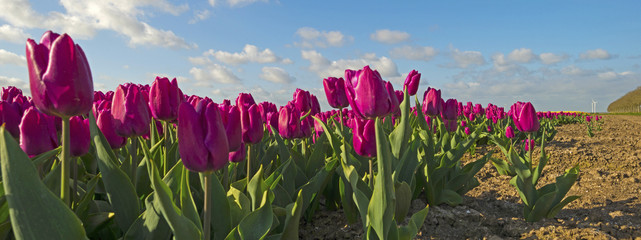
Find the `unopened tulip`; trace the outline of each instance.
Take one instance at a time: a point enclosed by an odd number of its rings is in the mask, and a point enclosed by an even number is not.
[[[244,110],[249,109],[250,106],[255,105],[256,105],[256,103],[253,97],[250,93],[239,93],[239,94],[236,100],[236,105],[240,108],[241,112]]]
[[[297,138],[302,135],[301,130],[301,123],[299,119],[301,114],[299,110],[290,104],[281,107],[279,111],[279,115],[278,120],[279,121],[278,128],[279,133],[283,138],[288,139],[292,139]]]
[[[352,107],[353,112],[359,117],[365,119],[371,119],[388,115],[393,109],[392,100],[385,86],[385,82],[376,70],[372,70],[369,66],[366,66],[362,69],[357,71],[349,69],[345,71],[345,91],[349,102]]]
[[[178,127],[177,131],[178,137],[179,150],[184,166],[191,171],[200,172],[207,172],[221,169],[228,161],[229,150],[227,137],[222,122],[217,104],[210,102],[201,102],[196,109],[186,102],[179,105],[178,120]]]
[[[415,70],[413,70],[408,74],[404,83],[404,87],[408,92],[409,95],[412,96],[416,95],[418,88],[421,76],[422,75]]]
[[[119,85],[115,92],[112,103],[111,110],[114,120],[114,126],[117,134],[124,137],[138,136],[142,136],[149,133],[151,120],[150,111],[144,97],[144,94],[140,86],[133,84],[127,84],[123,85]]]
[[[513,117],[514,122],[518,130],[524,132],[535,132],[539,130],[540,124],[537,116],[536,111],[531,103],[528,102],[523,104],[518,105],[514,108]]]
[[[293,96],[293,102],[295,107],[302,113],[307,113],[311,108],[311,97],[309,92],[301,89],[296,89]]]
[[[299,138],[307,138],[311,136],[312,134],[312,128],[314,127],[313,118],[310,116],[309,116],[304,119],[300,121],[301,129],[301,136],[300,134]],[[304,115],[302,112],[300,116],[302,118]]]
[[[31,39],[27,39],[26,54],[27,63],[29,74],[29,80],[32,98],[35,105],[41,112],[51,115],[62,117],[66,117],[75,116],[87,113],[91,110],[94,92],[91,72],[85,55],[81,47],[73,42],[73,40],[66,34],[59,35],[48,30],[42,37],[39,44]]]
[[[470,135],[471,133],[471,132],[469,128],[470,127],[465,127],[464,132],[466,135]]]
[[[268,113],[267,114],[267,119],[266,124],[265,122],[267,128],[271,135],[272,134],[272,128],[278,131],[279,125],[279,113],[277,112],[270,112]]]
[[[247,144],[254,144],[258,143],[262,140],[263,134],[263,124],[257,104],[255,104],[246,109],[240,108],[241,119],[241,123],[242,141]]]
[[[441,95],[441,90],[439,90],[432,88],[427,88],[429,89],[425,92],[424,97],[422,109],[425,114],[429,116],[433,117],[440,114],[443,109]]]
[[[247,151],[244,143],[241,143],[237,151],[235,151],[229,152],[228,157],[229,162],[236,162],[234,163],[242,162],[245,158],[246,160]]]
[[[70,150],[71,156],[76,157],[82,156],[88,153],[91,139],[89,127],[89,119],[84,119],[79,116],[75,116],[70,118],[70,135],[71,143]]]
[[[505,136],[509,139],[514,138],[514,132],[511,126],[508,125],[506,128]]]
[[[310,94],[310,105],[311,115],[315,115],[321,112],[320,104],[316,96],[312,94]]]
[[[154,118],[165,121],[174,121],[177,117],[178,107],[184,100],[182,91],[178,87],[176,77],[170,82],[168,78],[164,77],[156,77],[150,88],[149,95],[149,107]]]
[[[265,101],[258,104],[261,116],[261,119],[265,122],[267,122],[267,114],[271,112],[278,112],[278,110],[275,104],[270,102]]]
[[[375,120],[370,120],[364,119],[354,118],[353,145],[354,149],[356,153],[362,156],[367,157],[374,157],[377,155],[376,150],[375,124]]]
[[[457,118],[457,113],[458,103],[456,99],[448,99],[443,106],[443,110],[442,108],[441,115],[442,119],[447,120],[456,120]]]
[[[31,157],[48,151],[58,147],[59,143],[54,123],[53,117],[42,113],[33,107],[26,110],[19,125],[20,131],[20,146],[24,152]]]
[[[4,124],[6,129],[14,138],[18,138],[20,135],[19,125],[21,120],[21,116],[17,109],[10,104],[6,101],[0,101],[0,125]]]
[[[389,114],[391,114],[396,117],[396,116],[400,116],[400,109],[399,107],[400,103],[396,95],[396,91],[394,89],[392,84],[389,81],[385,83],[385,86],[388,92],[388,94],[390,97],[391,106]]]
[[[346,95],[345,88],[345,83],[343,78],[330,77],[323,80],[323,84],[325,92],[329,105],[334,108],[343,108],[349,106],[349,103]]]
[[[221,118],[223,123],[228,141],[229,151],[235,151],[240,148],[240,146],[242,143],[241,133],[241,129],[240,112],[238,106],[230,106],[226,109],[220,107],[220,112]]]
[[[111,109],[103,109],[96,113],[96,124],[107,140],[109,144],[112,149],[116,149],[120,148],[124,146],[126,142],[126,138],[123,137],[117,134],[115,130],[115,122],[111,113]]]

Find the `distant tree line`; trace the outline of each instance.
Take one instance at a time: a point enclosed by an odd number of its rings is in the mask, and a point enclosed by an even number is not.
[[[634,90],[629,92],[620,98],[616,100],[609,105],[607,109],[608,112],[641,112],[641,86]]]

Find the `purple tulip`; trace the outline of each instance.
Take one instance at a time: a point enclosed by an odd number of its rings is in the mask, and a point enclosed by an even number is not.
[[[258,104],[260,112],[261,118],[264,121],[262,122],[267,122],[267,114],[271,112],[278,112],[277,107],[276,105],[270,102],[265,101]]]
[[[356,71],[347,69],[345,72],[345,89],[346,95],[354,113],[359,117],[365,119],[371,119],[388,115],[393,109],[392,100],[385,86],[385,82],[376,70],[371,70],[368,65],[361,70]]]
[[[8,101],[11,102],[14,98],[18,96],[22,96],[23,94],[22,90],[14,86],[10,86],[6,87],[2,87],[2,91],[0,93],[0,100],[4,101]]]
[[[522,141],[526,142],[525,143],[524,148],[525,151],[529,151],[531,147],[533,149],[534,145],[535,147],[535,143],[534,139],[527,139]]]
[[[59,145],[53,117],[40,112],[33,107],[31,107],[25,112],[19,125],[20,131],[20,146],[24,152],[31,157],[46,152],[55,148]]]
[[[80,116],[75,116],[70,118],[70,138],[71,142],[70,149],[71,156],[76,157],[82,156],[88,153],[91,139],[89,127],[89,119],[84,119]]]
[[[265,123],[267,128],[271,135],[272,134],[272,128],[276,130],[280,129],[279,128],[279,113],[277,112],[269,112],[267,115],[267,122]]]
[[[422,109],[425,114],[429,116],[433,117],[440,114],[443,109],[441,94],[441,90],[439,90],[432,88],[427,88],[429,89],[425,92],[424,97]]]
[[[465,127],[464,132],[466,135],[470,135],[471,133],[469,127]]]
[[[295,92],[294,91],[293,100],[294,106],[302,113],[307,113],[311,108],[311,97],[309,92],[304,90],[300,89],[297,88]]]
[[[314,127],[313,118],[312,119],[311,115],[300,121],[301,128],[300,126],[301,132],[300,130],[301,135],[297,138],[307,138],[311,136],[312,134],[312,128]],[[305,114],[301,113],[300,115],[301,119]]]
[[[321,112],[320,104],[316,96],[312,94],[310,94],[310,107],[311,111],[310,115],[315,115]]]
[[[256,103],[253,97],[250,93],[239,93],[239,94],[236,100],[236,104],[240,109],[242,113],[242,110],[246,110],[249,109],[250,106],[255,105],[256,105]]]
[[[399,103],[402,103],[404,99],[404,92],[399,90],[396,90],[395,93],[395,95]]]
[[[416,95],[421,76],[422,75],[415,70],[412,70],[407,76],[405,81],[404,84],[404,88],[407,90],[409,95],[412,96]]]
[[[227,137],[222,122],[217,104],[203,100],[196,108],[187,103],[180,103],[178,114],[178,127],[177,131],[179,152],[185,167],[191,171],[200,172],[206,172],[221,169],[228,161],[229,150]]]
[[[508,125],[506,128],[505,136],[509,139],[514,138],[514,132],[511,126]]]
[[[325,92],[329,105],[334,108],[343,108],[349,106],[349,103],[346,95],[345,88],[345,83],[343,78],[330,77],[323,80],[323,84]]]
[[[19,111],[6,101],[0,101],[0,125],[4,124],[6,129],[14,138],[18,138],[20,135],[20,131],[19,126],[21,118]]]
[[[278,128],[279,133],[283,138],[288,139],[292,139],[297,138],[302,135],[301,130],[301,125],[300,118],[301,112],[291,104],[286,105],[281,107],[279,111],[279,115],[278,120],[279,121]]]
[[[109,144],[112,149],[117,149],[123,147],[126,143],[126,138],[123,137],[117,134],[115,130],[115,122],[111,113],[111,109],[104,109],[97,112],[96,120],[96,124],[107,140]]]
[[[377,155],[376,150],[375,124],[375,120],[369,120],[365,119],[353,118],[355,125],[353,129],[353,146],[356,153],[362,156],[367,157],[374,157]]]
[[[385,83],[385,86],[388,92],[389,97],[390,95],[391,105],[392,106],[389,113],[390,114],[392,114],[394,116],[400,116],[400,110],[399,106],[400,104],[395,91],[392,84],[389,81]]]
[[[229,150],[231,151],[235,151],[240,148],[241,143],[242,145],[241,133],[240,112],[237,106],[230,106],[225,109],[219,105],[220,113],[223,125],[224,126],[228,142]]]
[[[540,124],[537,116],[536,111],[531,103],[527,102],[528,103],[521,104],[517,103],[513,105],[511,109],[514,122],[518,130],[522,132],[535,132],[539,130]]]
[[[458,103],[456,99],[448,99],[443,106],[443,110],[442,108],[441,115],[442,119],[447,120],[456,120],[457,118],[457,111]]]
[[[487,132],[491,133],[492,132],[492,128],[489,124],[487,127]]]
[[[149,107],[154,118],[165,121],[172,121],[177,118],[178,106],[185,100],[182,91],[178,87],[176,77],[170,82],[168,78],[164,77],[156,77],[155,81],[152,84],[149,93]]]
[[[48,31],[43,34],[39,44],[31,39],[27,39],[26,50],[26,56],[28,67],[31,93],[35,106],[42,112],[51,115],[62,117],[66,117],[75,116],[87,113],[91,110],[94,92],[91,72],[85,55],[81,47],[73,42],[73,40],[66,34],[59,35],[59,34]]]
[[[263,134],[263,124],[258,106],[259,105],[253,104],[248,109],[240,108],[241,123],[242,141],[247,144],[254,144],[258,143],[262,140]]]
[[[127,84],[118,86],[115,92],[112,103],[111,110],[114,120],[114,126],[117,134],[124,137],[138,136],[142,136],[149,133],[151,120],[150,111],[144,97],[144,94],[140,86],[129,83]]]
[[[236,162],[234,163],[242,162],[246,157],[247,151],[244,143],[241,143],[241,144],[238,150],[236,151],[231,152],[228,154],[228,158],[229,162]]]
[[[460,125],[462,126],[460,127],[466,127],[467,126],[467,122],[463,120],[463,122],[462,120]]]

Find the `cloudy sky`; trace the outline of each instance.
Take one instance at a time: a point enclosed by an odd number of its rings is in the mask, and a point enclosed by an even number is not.
[[[507,107],[517,100],[533,102],[537,110],[571,110],[590,111],[592,98],[598,102],[598,111],[605,111],[608,104],[627,92],[641,85],[641,1],[455,1],[377,1],[207,0],[197,1],[175,0],[0,0],[0,86],[15,85],[28,90],[28,76],[25,59],[25,42],[27,38],[39,39],[46,30],[68,33],[84,50],[89,60],[96,90],[108,91],[125,82],[151,83],[157,75],[177,78],[184,93],[210,97],[216,101],[226,98],[235,99],[239,92],[251,92],[258,101],[272,101],[278,104],[287,103],[296,88],[303,88],[317,95],[327,111],[321,79],[332,76],[343,76],[345,68],[359,69],[366,65],[373,66],[399,90],[407,73],[414,69],[422,73],[421,93],[429,86],[442,89],[443,97],[484,104],[491,103]]]

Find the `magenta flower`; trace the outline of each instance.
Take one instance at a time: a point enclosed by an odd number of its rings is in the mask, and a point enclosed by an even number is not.
[[[170,82],[168,78],[164,77],[156,77],[150,88],[149,95],[149,107],[154,118],[165,121],[174,121],[177,117],[178,107],[184,100],[184,96],[182,92],[178,87],[176,77]]]
[[[225,129],[226,134],[228,142],[229,150],[231,151],[235,151],[240,148],[241,143],[242,144],[241,130],[240,112],[238,106],[231,106],[227,105],[227,107],[223,107],[223,105],[219,105],[219,108],[222,122]]]
[[[400,116],[400,107],[399,109],[400,102],[397,97],[396,93],[391,82],[387,81],[385,84],[385,86],[388,92],[389,97],[390,95],[391,108],[389,114],[391,114],[396,117],[399,116]]]
[[[311,108],[311,97],[309,92],[304,90],[300,89],[297,88],[295,92],[294,91],[293,100],[294,106],[302,113],[307,113]]]
[[[25,112],[19,125],[20,131],[20,146],[24,152],[31,157],[48,151],[58,147],[59,144],[53,117],[40,112],[33,107],[31,107]]]
[[[429,89],[425,92],[424,97],[422,109],[425,114],[429,116],[433,117],[440,114],[443,109],[443,101],[441,97],[441,91],[433,88],[427,88]]]
[[[464,132],[466,135],[470,135],[471,133],[469,127],[465,127]]]
[[[315,115],[321,112],[320,104],[316,96],[312,94],[310,94],[310,107],[311,111],[310,115]]]
[[[375,120],[369,120],[365,119],[353,118],[354,122],[353,135],[353,146],[356,153],[362,156],[367,157],[374,157],[377,155],[376,150],[375,124]]]
[[[229,162],[236,162],[234,163],[242,162],[245,158],[246,160],[247,151],[244,143],[241,143],[241,144],[237,151],[233,151],[228,154],[228,158]]]
[[[457,115],[458,103],[456,99],[448,99],[443,106],[441,113],[441,115],[442,119],[447,120],[455,120],[457,119]]]
[[[87,113],[91,110],[94,92],[91,72],[85,55],[81,47],[73,42],[73,40],[66,34],[59,35],[59,34],[48,31],[43,34],[39,44],[31,39],[27,39],[26,50],[26,56],[29,74],[29,79],[32,98],[35,105],[41,112],[51,115],[62,117],[66,117],[75,116]]]
[[[21,115],[16,108],[14,108],[11,104],[6,101],[0,101],[0,125],[4,125],[6,129],[14,138],[18,138],[20,136],[20,132],[19,125],[21,121]]]
[[[511,126],[508,125],[506,128],[505,136],[509,139],[514,138],[514,132]]]
[[[345,88],[345,83],[343,78],[330,77],[323,80],[323,84],[325,92],[329,105],[334,108],[343,108],[349,106],[349,103],[346,95]]]
[[[257,105],[253,104],[248,108],[240,108],[241,123],[242,142],[247,143],[255,144],[261,141],[263,136],[263,122],[260,115],[260,112]]]
[[[86,154],[89,150],[91,139],[89,127],[89,119],[84,119],[80,116],[75,116],[70,118],[70,137],[71,143],[70,150],[71,156],[76,157],[82,156]]]
[[[104,109],[95,113],[96,115],[96,124],[107,140],[109,144],[112,149],[117,149],[123,147],[126,143],[126,138],[123,137],[117,134],[115,130],[115,122],[111,113],[111,109]]]
[[[371,119],[388,115],[393,109],[392,101],[388,91],[385,87],[385,82],[376,70],[371,70],[368,65],[361,70],[345,70],[345,90],[347,98],[355,115],[364,119]]]
[[[118,86],[114,94],[111,108],[111,112],[114,119],[114,126],[117,134],[124,137],[138,136],[142,136],[149,133],[151,120],[149,107],[145,99],[144,94],[140,86],[130,83]]]
[[[191,171],[200,172],[206,172],[221,169],[228,161],[229,150],[227,137],[222,122],[217,104],[203,100],[196,108],[187,103],[183,103],[179,106],[178,117],[178,127],[177,131],[179,152],[185,167]]]
[[[536,111],[533,106],[530,102],[519,104],[518,102],[512,106],[511,110],[513,115],[512,116],[515,124],[518,130],[524,132],[535,132],[539,130],[540,124],[537,116]]]
[[[416,95],[418,88],[421,76],[422,75],[415,70],[413,70],[408,74],[404,83],[404,87],[408,92],[409,95],[412,96]]]
[[[278,124],[278,129],[279,133],[283,138],[288,139],[292,139],[297,138],[302,135],[300,118],[301,112],[291,104],[286,105],[281,107],[279,111]]]

